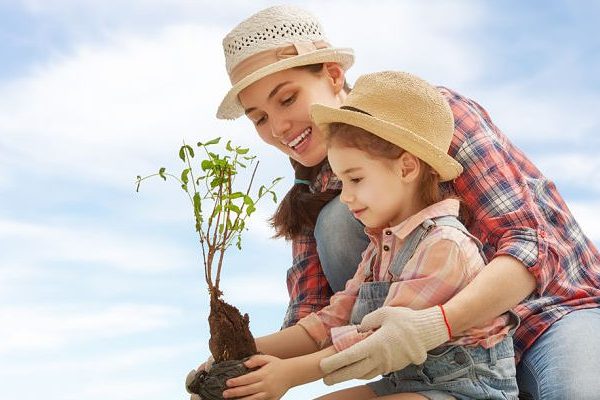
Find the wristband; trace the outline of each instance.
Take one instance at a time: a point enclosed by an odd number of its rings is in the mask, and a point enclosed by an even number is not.
[[[448,332],[449,339],[453,338],[452,337],[452,332],[448,321],[446,315],[445,311],[442,305],[438,305],[439,309],[440,308],[443,318],[445,324]]]

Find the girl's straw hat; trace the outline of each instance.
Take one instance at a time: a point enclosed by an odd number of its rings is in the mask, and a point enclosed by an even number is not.
[[[327,62],[337,62],[345,71],[354,63],[353,49],[331,47],[324,34],[323,29],[316,17],[304,10],[291,6],[275,6],[261,11],[242,22],[227,35],[223,41],[227,72],[233,85],[223,100],[217,111],[217,119],[235,119],[245,113],[238,99],[239,92],[253,83],[270,74],[294,67]]]
[[[329,124],[339,122],[359,127],[380,137],[400,147],[424,161],[440,174],[441,181],[449,181],[459,176],[463,169],[459,163],[447,154],[454,131],[454,119],[449,105],[443,96],[433,87],[423,80],[409,73],[389,71],[364,75],[359,78],[341,108],[333,108],[315,103],[311,108],[311,117],[324,133],[329,134]]]

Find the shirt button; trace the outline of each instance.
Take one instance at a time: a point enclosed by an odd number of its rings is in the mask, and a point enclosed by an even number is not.
[[[392,234],[393,233],[389,230],[387,230],[386,232],[385,230],[385,235],[389,235],[388,236]]]
[[[384,251],[389,251],[390,249],[391,248],[387,245],[384,245],[383,248]]]

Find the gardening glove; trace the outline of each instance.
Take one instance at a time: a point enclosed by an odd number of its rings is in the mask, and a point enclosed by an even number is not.
[[[190,392],[189,386],[194,380],[197,374],[202,371],[209,372],[214,362],[214,359],[212,355],[210,355],[207,360],[196,369],[192,369],[188,374],[185,381],[186,385],[186,391],[191,394],[190,400],[202,400],[200,396],[196,394]]]
[[[320,366],[325,375],[324,380],[325,384],[331,385],[352,379],[370,379],[376,376],[405,368],[409,364],[422,364],[427,356],[427,352],[450,340],[449,328],[446,324],[442,309],[438,306],[416,311],[408,308],[400,307],[385,306],[366,315],[363,319],[360,326],[360,331],[371,330],[375,331],[363,340],[340,352],[321,361]]]

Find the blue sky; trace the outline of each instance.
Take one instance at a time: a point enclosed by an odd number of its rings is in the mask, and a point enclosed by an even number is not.
[[[248,121],[218,121],[212,116],[228,85],[220,45],[222,37],[241,19],[273,3],[234,1],[223,2],[143,0],[100,1],[51,0],[0,1],[0,276],[0,385],[5,399],[161,399],[187,398],[183,388],[185,374],[208,356],[206,319],[208,307],[190,211],[179,190],[155,180],[135,194],[134,177],[163,167],[178,168],[177,149],[183,139],[193,142],[220,135],[252,148],[261,160],[259,175],[265,181],[275,175],[286,175],[278,190],[282,195],[292,180],[286,159],[260,144]],[[363,1],[293,2],[318,13],[333,44],[354,47],[358,59],[348,75],[351,81],[363,73],[386,69],[410,71],[476,99],[488,110],[499,127],[553,179],[590,239],[600,245],[600,158],[600,115],[600,41],[597,27],[600,5],[592,1],[413,1],[381,1],[365,9]],[[285,272],[290,265],[290,248],[285,242],[270,240],[271,232],[264,221],[274,209],[270,205],[259,210],[246,235],[243,253],[230,253],[223,282],[226,299],[251,315],[251,327],[257,336],[278,329],[286,306]],[[289,392],[287,399],[305,399],[328,390],[320,382]]]

